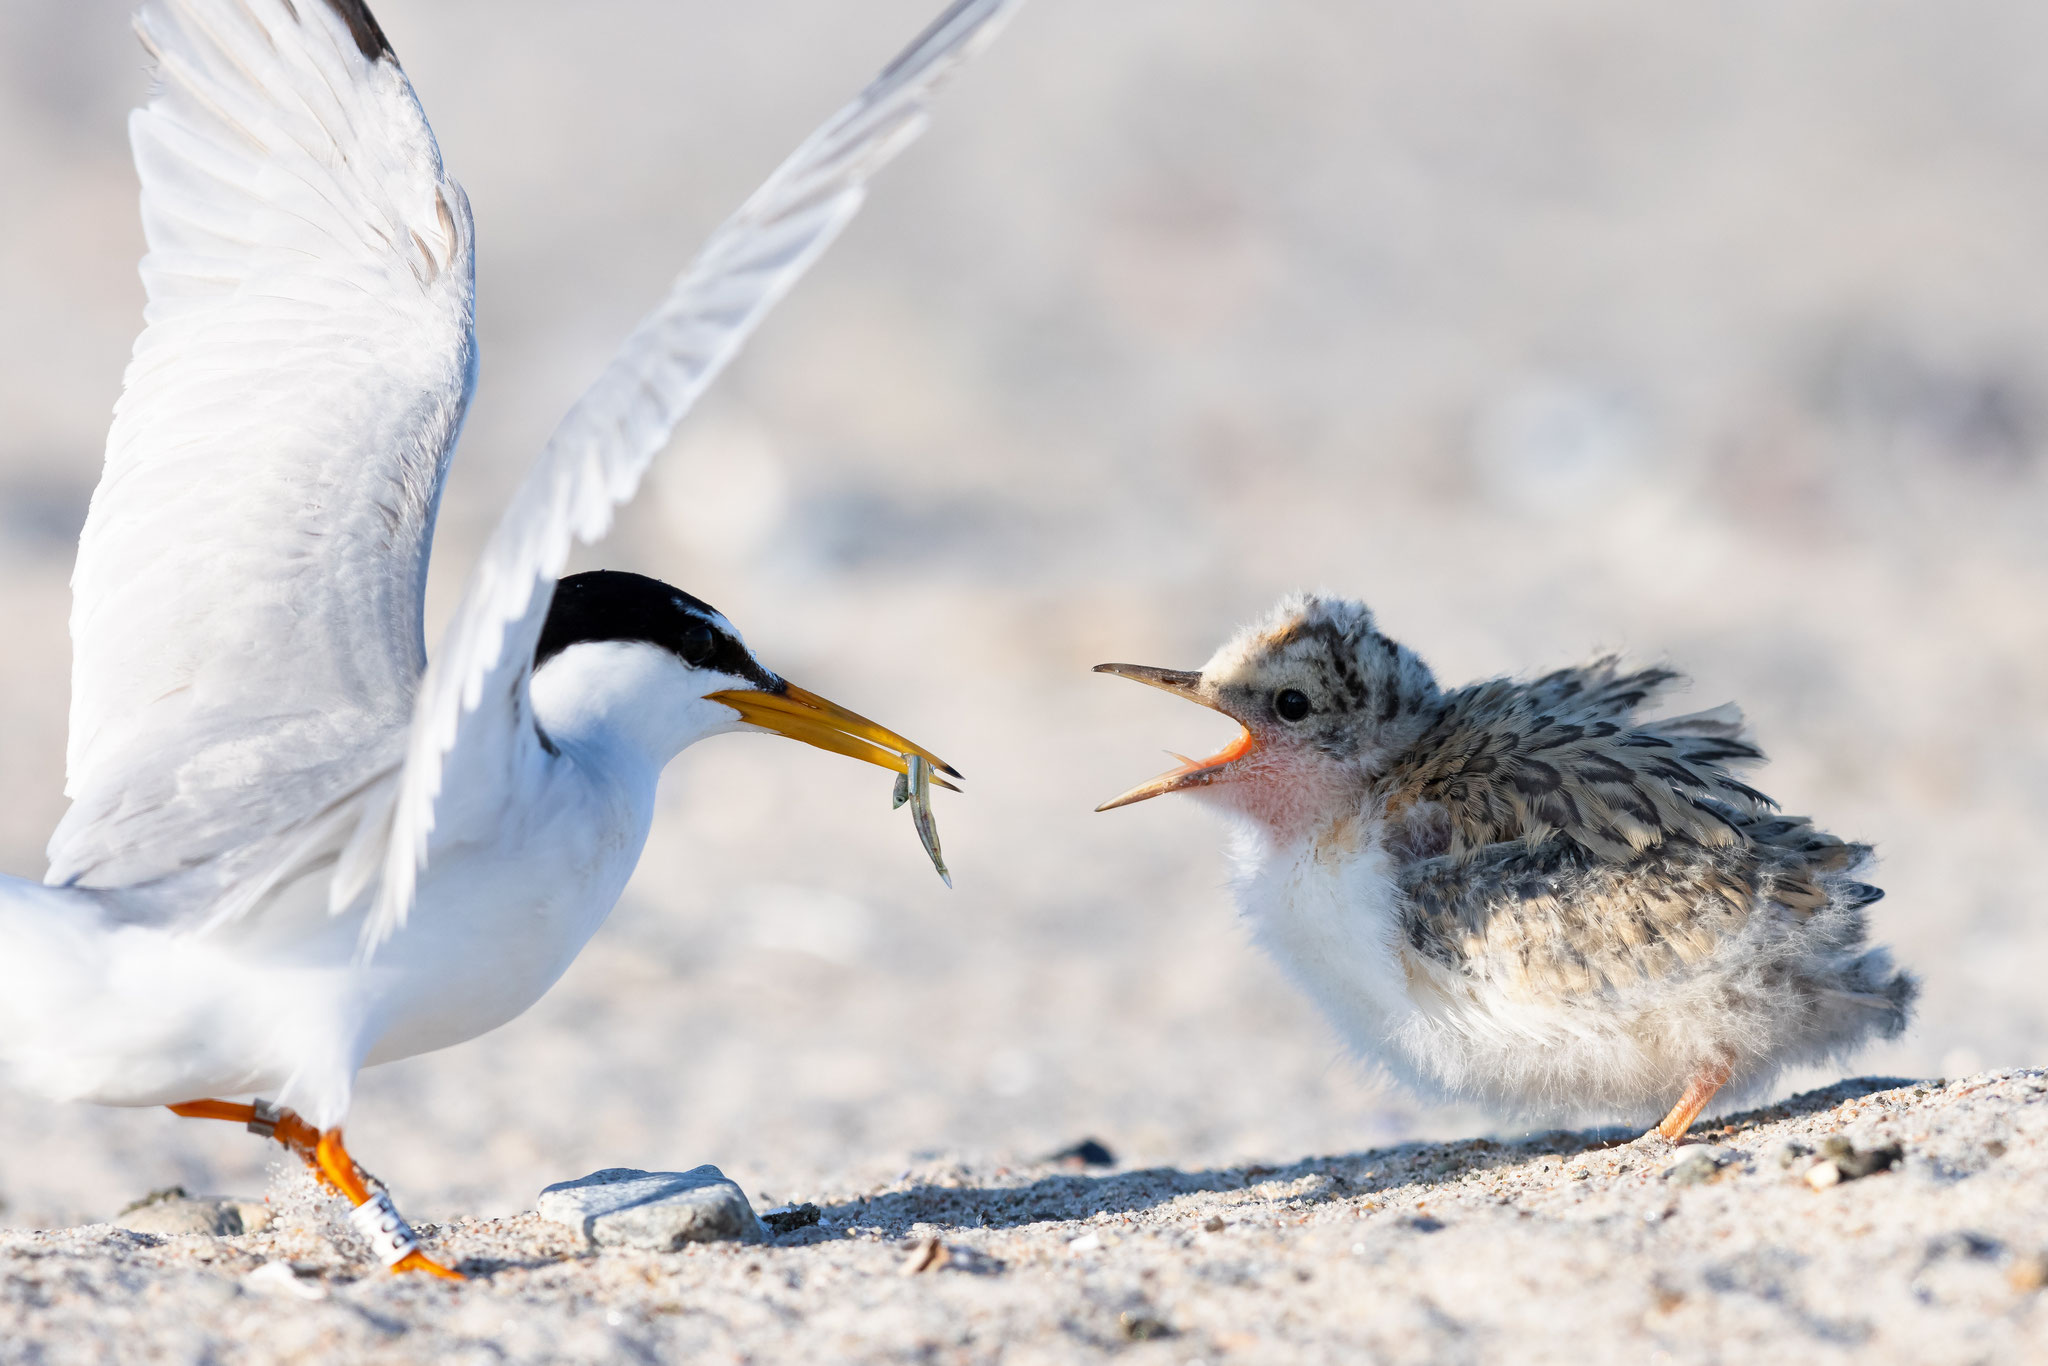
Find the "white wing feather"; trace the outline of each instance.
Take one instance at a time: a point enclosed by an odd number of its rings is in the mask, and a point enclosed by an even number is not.
[[[482,773],[463,760],[465,783],[514,756],[500,747],[534,743],[525,716],[527,674],[557,578],[574,542],[601,538],[685,413],[776,302],[804,273],[860,208],[867,179],[922,131],[931,97],[945,76],[990,38],[1021,0],[958,0],[857,98],[816,131],[713,236],[661,305],[636,329],[599,379],[561,422],[495,530],[428,671],[416,703],[399,790],[385,839],[357,841],[383,850],[379,899],[364,931],[366,952],[404,925],[435,822],[435,806],[451,751],[476,745]],[[352,902],[375,873],[345,861],[331,896],[337,909]]]
[[[74,666],[67,792],[73,804],[49,843],[49,881],[104,886],[143,883],[310,819],[395,760],[424,662],[421,591],[439,488],[473,383],[471,226],[466,197],[443,173],[438,150],[412,89],[355,0],[150,0],[136,26],[157,62],[158,90],[130,122],[146,236],[147,321],[128,369],[74,573]]]

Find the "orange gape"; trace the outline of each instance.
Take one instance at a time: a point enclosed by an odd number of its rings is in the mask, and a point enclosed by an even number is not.
[[[421,1271],[452,1280],[466,1280],[461,1273],[427,1258],[414,1244],[412,1234],[383,1191],[373,1191],[363,1171],[346,1151],[340,1128],[319,1131],[288,1109],[261,1102],[245,1104],[202,1099],[166,1107],[179,1116],[242,1123],[253,1132],[273,1139],[304,1159],[324,1186],[347,1199],[357,1214],[350,1220],[379,1255],[384,1255],[392,1272]],[[395,1259],[386,1254],[403,1251]]]

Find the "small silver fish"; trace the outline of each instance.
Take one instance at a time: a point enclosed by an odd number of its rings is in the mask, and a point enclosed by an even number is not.
[[[942,857],[939,839],[930,803],[930,769],[926,760],[915,754],[905,754],[907,773],[898,776],[895,784],[893,809],[908,802],[911,806],[913,822],[924,849],[946,886],[952,888],[951,878]]]

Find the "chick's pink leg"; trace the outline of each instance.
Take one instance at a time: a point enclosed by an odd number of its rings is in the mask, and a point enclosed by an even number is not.
[[[1730,1078],[1730,1070],[1727,1064],[1716,1062],[1705,1065],[1693,1077],[1682,1096],[1656,1128],[1655,1132],[1668,1140],[1676,1140],[1684,1135],[1701,1112]]]

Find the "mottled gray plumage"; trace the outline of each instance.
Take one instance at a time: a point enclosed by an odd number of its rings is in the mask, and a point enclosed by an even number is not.
[[[1675,835],[1624,861],[1607,860],[1566,839],[1497,842],[1465,854],[1415,859],[1401,865],[1396,879],[1405,899],[1403,927],[1410,948],[1445,968],[1528,997],[1587,998],[1656,982],[1711,959],[1721,945],[1744,934],[1775,942],[1770,973],[1788,996],[1850,989],[1889,1035],[1903,1025],[1912,983],[1866,953],[1863,909],[1883,892],[1854,878],[1870,851],[1815,831],[1803,819],[1739,819],[1740,839],[1715,847]],[[1824,972],[1801,965],[1816,956]]]
[[[1224,711],[1247,727],[1240,744],[1110,803],[1186,788],[1241,816],[1239,896],[1256,935],[1360,1049],[1419,1087],[1527,1112],[1672,1106],[1665,1131],[1679,1132],[1720,1085],[1754,1090],[1790,1062],[1815,1061],[1902,1030],[1917,986],[1867,941],[1865,909],[1883,893],[1860,879],[1872,852],[1785,815],[1735,771],[1763,761],[1734,707],[1658,719],[1638,716],[1679,679],[1667,668],[1627,670],[1612,656],[1528,681],[1498,678],[1445,693],[1416,655],[1380,633],[1362,604],[1303,596],[1229,643],[1196,675],[1104,665]]]

